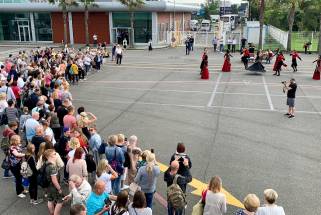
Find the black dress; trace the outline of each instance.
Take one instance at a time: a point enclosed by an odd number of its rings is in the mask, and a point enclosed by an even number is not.
[[[261,60],[259,56],[257,56],[257,57],[254,64],[253,63],[250,67],[249,66],[247,70],[257,72],[265,72],[265,67],[262,65]]]

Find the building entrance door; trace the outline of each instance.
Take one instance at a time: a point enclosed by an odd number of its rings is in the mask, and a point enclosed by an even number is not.
[[[31,41],[30,30],[29,20],[17,20],[18,27],[19,41],[22,42],[27,42]]]
[[[122,45],[123,45],[123,42],[126,37],[127,43],[128,46],[130,42],[130,40],[129,42],[130,36],[131,28],[123,27],[115,27],[117,28],[112,28],[112,42],[115,43]]]

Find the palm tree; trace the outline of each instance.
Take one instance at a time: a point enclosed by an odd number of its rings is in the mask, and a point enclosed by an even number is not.
[[[89,45],[89,29],[88,25],[89,15],[89,7],[99,7],[97,6],[99,5],[95,4],[95,0],[80,0],[84,7],[85,13],[84,22],[85,20],[85,35],[86,45]]]
[[[134,10],[138,8],[140,8],[145,4],[144,0],[119,0],[120,3],[128,7],[128,9],[130,13],[130,23],[131,29],[130,33],[129,46],[132,47],[134,46]]]
[[[259,17],[260,27],[259,42],[259,49],[263,49],[263,33],[264,17],[265,1],[266,0],[260,0],[260,13]]]
[[[58,4],[58,5],[62,10],[63,21],[64,29],[64,44],[67,44],[68,37],[67,34],[67,9],[72,6],[78,6],[78,3],[74,0],[49,0],[47,1],[51,4]]]

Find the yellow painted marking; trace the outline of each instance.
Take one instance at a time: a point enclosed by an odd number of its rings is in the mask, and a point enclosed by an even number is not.
[[[196,189],[191,193],[198,196],[201,196],[203,190],[207,189],[208,184],[202,182],[197,179],[193,178],[191,182],[188,184],[192,187]],[[236,198],[231,194],[223,188],[222,192],[226,195],[227,203],[236,207],[243,208],[244,208],[243,204]],[[169,167],[161,163],[157,162],[157,163],[160,168],[161,172],[165,172],[168,168]]]

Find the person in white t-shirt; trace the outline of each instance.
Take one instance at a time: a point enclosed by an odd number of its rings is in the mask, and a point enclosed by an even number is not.
[[[259,207],[256,213],[256,215],[285,215],[285,213],[283,207],[276,205],[275,203],[278,197],[278,195],[276,191],[272,189],[267,189],[265,190],[264,191],[264,195],[266,204],[262,207]]]
[[[116,47],[115,54],[116,52],[116,64],[119,64],[120,65],[122,61],[123,53],[123,51],[120,45],[118,44]]]
[[[98,163],[97,169],[96,171],[96,175],[97,179],[101,180],[105,182],[105,192],[109,194],[112,192],[111,181],[118,177],[118,175],[112,168],[108,163],[109,162],[105,159],[101,159]]]

